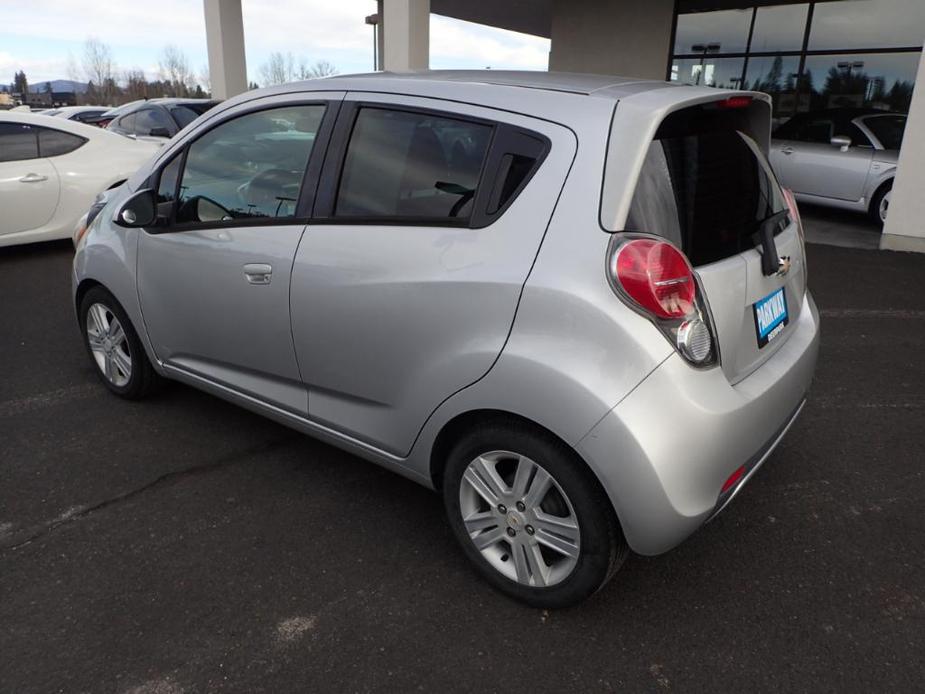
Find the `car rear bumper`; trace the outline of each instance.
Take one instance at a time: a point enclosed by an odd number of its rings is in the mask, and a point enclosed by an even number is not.
[[[812,380],[818,352],[820,316],[808,291],[797,324],[786,343],[761,367],[736,385],[730,385],[720,368],[700,370],[691,367],[678,355],[671,356],[579,441],[578,451],[596,472],[615,507],[630,547],[639,554],[652,555],[671,549],[725,507],[772,452],[799,413]],[[721,494],[722,485],[740,468],[744,468],[738,481]]]

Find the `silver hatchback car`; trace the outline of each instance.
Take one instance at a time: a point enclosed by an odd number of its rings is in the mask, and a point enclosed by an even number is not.
[[[727,505],[774,449],[803,406],[817,358],[819,317],[808,290],[802,232],[794,198],[780,188],[767,162],[771,113],[766,95],[598,76],[480,71],[338,77],[249,92],[216,107],[180,133],[137,176],[94,207],[73,264],[74,305],[89,355],[108,389],[128,399],[146,395],[164,377],[190,384],[355,453],[442,493],[450,523],[464,551],[485,578],[504,592],[535,606],[576,604],[603,586],[631,551],[652,556],[674,547]]]

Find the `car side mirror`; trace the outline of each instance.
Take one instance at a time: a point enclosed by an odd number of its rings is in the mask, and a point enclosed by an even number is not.
[[[131,228],[138,228],[153,225],[156,219],[155,191],[149,189],[142,189],[131,196],[118,208],[113,221],[120,226]]]
[[[850,137],[843,135],[836,135],[830,139],[830,143],[832,146],[840,148],[841,152],[846,152],[851,145],[852,141]]]
[[[149,135],[155,137],[160,137],[169,138],[170,134],[168,129],[164,127],[155,127],[150,130]]]

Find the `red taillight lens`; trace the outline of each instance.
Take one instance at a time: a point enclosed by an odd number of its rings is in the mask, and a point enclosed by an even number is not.
[[[801,219],[796,200],[792,191],[786,188],[782,190],[791,219],[797,224],[801,234],[802,234],[802,228]]]
[[[693,312],[696,293],[696,287],[691,267],[686,258],[680,251],[669,243],[646,239],[636,239],[624,244],[618,251],[615,262],[616,279],[627,295],[643,308],[660,318],[683,318]]]
[[[715,102],[714,102],[717,108],[732,109],[746,108],[750,106],[752,102],[752,97],[748,96],[734,96]]]
[[[744,465],[734,471],[722,486],[721,493],[724,493],[730,489],[741,480],[745,473],[745,467]]]

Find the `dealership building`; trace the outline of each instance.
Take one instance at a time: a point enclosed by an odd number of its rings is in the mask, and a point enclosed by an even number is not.
[[[427,69],[429,56],[429,19],[431,13],[491,26],[550,38],[549,70],[597,73],[670,80],[700,85],[764,91],[772,95],[775,122],[780,122],[797,113],[827,108],[862,107],[909,114],[888,216],[880,244],[885,249],[925,251],[925,196],[918,191],[925,179],[925,89],[914,89],[920,75],[925,86],[922,46],[925,35],[925,0],[830,0],[819,2],[798,2],[790,0],[558,0],[378,0],[377,26],[380,67],[394,71]],[[240,0],[204,0],[213,93],[221,99],[245,90],[247,85]]]

